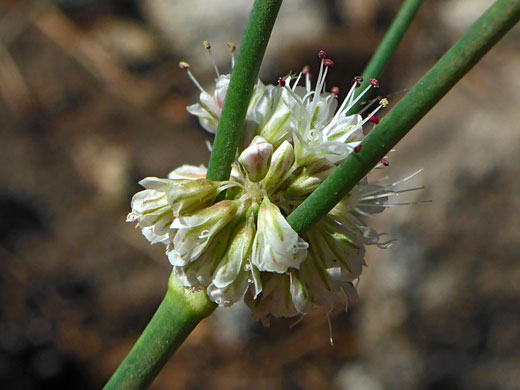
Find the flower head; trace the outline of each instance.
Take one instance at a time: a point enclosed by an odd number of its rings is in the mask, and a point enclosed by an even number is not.
[[[391,206],[388,199],[400,193],[396,188],[402,181],[388,186],[363,180],[301,238],[285,219],[350,153],[359,153],[364,137],[363,127],[369,122],[372,127],[378,124],[375,115],[387,102],[385,98],[366,117],[350,111],[370,88],[377,88],[379,83],[373,78],[366,89],[355,94],[362,81],[357,76],[349,87],[346,98],[338,105],[339,86],[326,91],[325,79],[334,62],[320,50],[321,65],[316,82],[313,87],[308,67],[298,74],[279,78],[277,86],[257,82],[249,106],[242,145],[240,145],[229,182],[215,182],[205,179],[206,168],[185,165],[170,173],[167,179],[147,178],[140,182],[146,188],[134,196],[128,221],[136,221],[149,242],[166,244],[166,252],[177,277],[186,287],[205,289],[210,299],[220,305],[230,305],[244,297],[256,317],[266,322],[270,316],[289,317],[305,313],[312,309],[340,304],[346,306],[356,295],[355,286],[364,266],[365,245],[388,246],[380,241],[380,235],[366,224],[365,219]],[[202,127],[211,132],[216,131],[229,81],[229,75],[221,75],[216,67],[216,87],[213,93],[205,92],[184,62],[183,66],[201,92],[199,103],[188,107],[188,111],[199,118]],[[226,189],[226,199],[216,202],[218,192]],[[388,166],[386,157],[377,168]]]

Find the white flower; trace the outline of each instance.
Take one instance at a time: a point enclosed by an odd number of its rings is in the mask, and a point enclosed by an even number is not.
[[[213,275],[212,282],[207,288],[208,296],[212,300],[220,305],[229,305],[234,303],[243,297],[249,286],[249,282],[250,266],[249,261],[253,239],[255,234],[255,224],[253,214],[247,220],[243,222],[235,229],[228,248],[226,252],[219,262]]]
[[[137,226],[141,228],[143,234],[152,244],[161,243],[167,245],[169,238],[169,227],[174,220],[173,212],[164,192],[153,190],[145,190],[134,195],[131,202],[132,211],[127,215],[127,222],[137,222]]]
[[[204,89],[191,72],[189,64],[182,60],[179,64],[181,68],[186,70],[188,75],[200,92],[199,103],[194,104],[187,107],[187,111],[191,114],[198,117],[201,126],[210,133],[216,133],[223,106],[230,80],[230,74],[221,75],[214,64],[217,75],[215,80],[216,86],[215,90],[212,95]],[[253,90],[252,98],[249,105],[246,116],[246,126],[243,143],[248,144],[252,137],[251,134],[256,132],[257,128],[265,123],[270,116],[273,110],[273,100],[276,99],[275,86],[266,86],[258,79]]]
[[[211,133],[215,133],[217,129],[218,123],[222,110],[230,79],[230,75],[221,75],[216,80],[216,87],[213,96],[201,88],[200,99],[200,103],[195,104],[187,107],[189,113],[198,117],[201,125],[204,129]]]
[[[238,201],[221,201],[209,207],[200,210],[190,215],[182,216],[177,217],[171,225],[171,229],[174,230],[173,247],[168,252],[168,257],[173,266],[184,266],[190,262],[195,260],[201,255],[211,242],[217,233],[233,219],[239,208],[240,204]]]
[[[294,270],[283,274],[262,273],[262,280],[263,288],[261,296],[258,297],[253,295],[252,290],[247,294],[245,301],[251,309],[254,317],[260,320],[265,324],[269,324],[269,316],[280,317],[292,317],[301,314],[305,314],[308,300],[307,296],[307,292],[303,283],[299,280],[296,272]]]
[[[136,221],[147,239],[153,244],[160,242],[167,245],[169,237],[169,229],[173,219],[182,212],[194,211],[209,205],[214,201],[221,184],[204,179],[191,180],[187,179],[161,179],[153,177],[149,177],[138,182],[146,189],[134,195],[131,202],[132,212],[127,216],[127,221],[132,222]]]
[[[358,152],[364,137],[363,126],[370,120],[377,124],[376,112],[388,102],[383,98],[378,107],[364,117],[350,111],[369,89],[378,86],[377,81],[371,79],[370,86],[355,97],[360,81],[357,77],[337,111],[338,88],[334,86],[329,94],[325,90],[325,78],[333,62],[320,51],[321,65],[316,84],[313,88],[308,70],[279,79],[278,86],[265,85],[258,81],[249,104],[244,131],[229,182],[215,182],[205,179],[206,167],[183,166],[170,173],[167,179],[147,178],[140,182],[146,189],[134,195],[128,221],[136,221],[149,241],[163,243],[175,274],[185,287],[204,289],[211,300],[222,306],[231,305],[244,297],[256,318],[268,323],[270,317],[292,317],[320,307],[330,308],[338,303],[346,307],[356,296],[355,283],[359,278],[365,265],[365,245],[388,246],[390,242],[381,242],[379,234],[365,223],[365,218],[398,204],[388,202],[390,198],[408,190],[398,191],[397,186],[414,175],[388,186],[363,179],[326,215],[307,232],[304,239],[293,230],[285,217],[303,202],[334,170],[349,154]],[[199,103],[188,107],[189,112],[199,117],[202,127],[211,132],[216,132],[230,76],[217,73],[215,93],[210,95],[200,86],[184,63],[184,67],[201,92]],[[227,190],[225,200],[216,202],[218,191]],[[385,158],[380,167],[389,164]],[[305,87],[298,86],[303,80]]]
[[[264,197],[258,212],[257,231],[253,244],[252,263],[261,271],[281,273],[287,272],[289,268],[298,268],[305,258],[308,245],[291,227],[281,213],[278,207],[271,202],[268,197]]]
[[[362,127],[379,109],[374,110],[364,121],[359,114],[348,115],[350,110],[369,89],[378,85],[377,80],[371,80],[370,86],[355,98],[355,92],[360,83],[355,80],[341,106],[337,111],[337,93],[323,93],[327,72],[335,64],[323,54],[320,69],[315,89],[312,89],[309,72],[305,71],[305,88],[297,86],[302,77],[303,71],[296,79],[292,76],[287,76],[282,83],[284,87],[283,100],[291,112],[291,124],[294,134],[294,145],[297,164],[302,166],[311,164],[324,158],[333,164],[338,164],[346,158],[363,139]]]

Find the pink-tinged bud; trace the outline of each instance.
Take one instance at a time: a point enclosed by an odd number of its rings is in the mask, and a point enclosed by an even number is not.
[[[363,78],[360,76],[355,76],[353,80],[353,85],[354,83],[357,89],[361,84],[363,82]]]
[[[378,80],[377,80],[373,78],[372,77],[369,81],[370,85],[375,88],[379,88],[379,84]]]
[[[389,166],[389,162],[388,159],[384,158],[383,159],[382,157],[381,162],[384,166]]]
[[[279,85],[282,85],[280,86],[285,87],[286,83],[285,81],[282,77],[278,77],[277,81]]]
[[[328,59],[328,58],[324,60],[324,66],[329,67],[333,67],[334,65],[334,61],[330,59]]]
[[[324,50],[320,50],[318,53],[318,57],[321,59],[325,59],[327,58],[327,54]]]
[[[362,145],[361,143],[354,148],[354,153],[359,153],[362,149]]]
[[[249,178],[253,182],[258,182],[264,178],[268,171],[273,153],[273,146],[260,136],[256,136],[253,140],[250,146],[245,149],[240,155],[238,159],[240,163],[247,173]]]
[[[378,123],[379,125],[380,120],[374,115],[373,115],[368,119],[372,122],[377,125]]]

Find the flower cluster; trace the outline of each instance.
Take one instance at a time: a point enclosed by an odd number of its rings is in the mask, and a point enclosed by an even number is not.
[[[128,221],[136,221],[147,239],[152,243],[163,242],[175,275],[186,287],[206,290],[210,299],[220,305],[231,305],[244,297],[256,318],[267,320],[269,316],[288,317],[303,314],[316,307],[330,307],[337,304],[346,305],[356,294],[354,283],[360,276],[364,262],[364,247],[368,244],[384,245],[376,232],[365,224],[364,218],[385,209],[389,197],[398,193],[393,186],[370,184],[364,179],[302,238],[290,226],[286,218],[349,154],[359,152],[364,137],[363,126],[369,121],[377,124],[376,112],[386,104],[386,99],[381,100],[377,108],[364,117],[349,112],[369,89],[378,87],[377,81],[372,79],[368,88],[356,95],[361,80],[356,78],[338,109],[338,87],[325,92],[325,82],[328,71],[335,64],[320,50],[321,65],[314,87],[308,67],[298,74],[280,78],[276,86],[257,82],[247,113],[245,130],[230,179],[222,182],[207,180],[205,167],[183,166],[171,172],[167,179],[149,177],[139,183],[146,189],[134,195]],[[200,102],[187,108],[190,113],[198,117],[202,126],[212,134],[216,131],[230,77],[217,72],[216,87],[214,94],[207,93],[194,78],[187,63],[181,63],[200,90]],[[226,189],[225,199],[216,202],[217,194]],[[381,166],[388,164],[385,158]]]

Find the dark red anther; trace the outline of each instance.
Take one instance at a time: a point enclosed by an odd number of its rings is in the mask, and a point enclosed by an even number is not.
[[[281,77],[279,77],[277,81],[279,82],[277,83],[283,87],[285,87],[286,83],[284,79]]]
[[[357,89],[361,84],[363,82],[363,78],[360,76],[355,76],[353,80],[353,85],[354,83]]]
[[[389,162],[388,159],[384,158],[383,159],[382,157],[381,162],[384,166],[389,166]]]
[[[324,50],[320,50],[318,53],[318,57],[322,59],[323,59],[327,58],[327,54]]]
[[[372,77],[369,81],[370,85],[374,87],[375,88],[379,88],[379,84],[378,80],[377,80],[373,78]]]
[[[377,125],[377,123],[378,125],[380,121],[379,120],[375,115],[373,115],[369,118],[369,122],[370,121]]]
[[[324,66],[329,67],[333,67],[334,65],[334,61],[330,59],[328,59],[328,58],[324,60]]]
[[[331,93],[337,98],[340,92],[340,88],[337,86],[333,86],[331,89]]]
[[[361,143],[354,148],[354,153],[358,153],[360,152],[362,148],[362,144]]]

